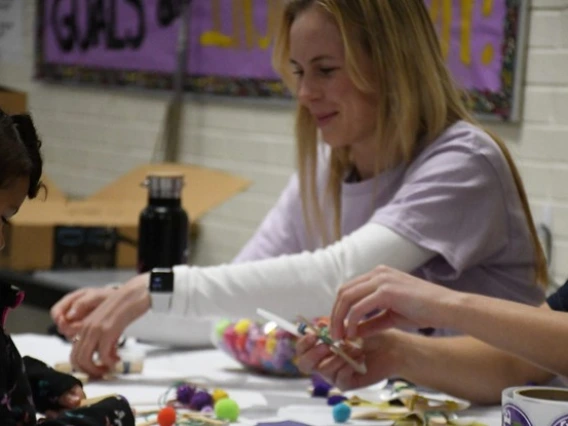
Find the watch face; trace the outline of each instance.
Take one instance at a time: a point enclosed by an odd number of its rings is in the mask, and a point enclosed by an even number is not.
[[[166,272],[159,272],[153,271],[150,276],[150,292],[173,292],[173,287],[174,281],[173,272],[170,271]]]

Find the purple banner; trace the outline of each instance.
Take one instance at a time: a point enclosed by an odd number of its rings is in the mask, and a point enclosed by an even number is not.
[[[51,63],[108,69],[171,73],[176,65],[176,47],[180,22],[178,0],[125,0],[103,1],[71,0],[44,0],[43,29],[44,62]],[[196,0],[192,2],[189,45],[189,74],[252,78],[277,79],[270,62],[272,36],[276,26],[280,0]]]
[[[488,90],[493,92],[501,90],[502,50],[505,39],[505,21],[507,9],[505,0],[424,0],[429,8],[431,16],[436,26],[445,59],[454,77],[460,86],[466,89]]]
[[[41,79],[55,81],[72,81],[92,84],[123,85],[163,89],[172,88],[172,78],[177,65],[177,50],[181,0],[36,0],[38,16],[36,76]],[[189,49],[185,90],[239,96],[281,97],[290,95],[271,66],[272,46],[284,0],[192,0],[190,10]],[[515,83],[521,81],[521,69],[516,68],[518,55],[522,50],[522,13],[527,10],[528,0],[424,0],[436,27],[446,62],[458,84],[469,92],[470,106],[474,111],[506,118],[518,114]]]

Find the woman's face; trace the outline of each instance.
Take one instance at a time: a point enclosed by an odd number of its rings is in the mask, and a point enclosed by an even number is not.
[[[297,96],[300,103],[309,110],[321,132],[322,139],[333,148],[372,143],[376,122],[376,103],[373,97],[360,91],[349,77],[346,67],[343,42],[339,29],[325,11],[318,6],[313,6],[298,16],[292,24],[290,32],[290,61],[297,78]],[[371,72],[370,59],[359,65],[365,74]]]
[[[0,250],[4,249],[5,243],[3,229],[5,222],[15,215],[26,198],[29,186],[29,179],[26,177],[21,177],[14,180],[7,186],[0,189],[0,215],[2,220],[0,223]]]

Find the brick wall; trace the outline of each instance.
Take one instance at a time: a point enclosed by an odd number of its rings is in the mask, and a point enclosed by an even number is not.
[[[527,57],[527,69],[524,96],[523,119],[521,125],[496,125],[490,126],[507,140],[521,171],[530,200],[534,216],[538,221],[551,222],[554,243],[552,271],[558,281],[568,279],[568,206],[568,0],[533,0],[530,18],[529,46]]]

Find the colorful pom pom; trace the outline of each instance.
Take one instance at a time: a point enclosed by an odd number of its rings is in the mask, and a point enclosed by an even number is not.
[[[277,344],[277,339],[273,337],[268,337],[270,338],[266,339],[265,347],[266,351],[269,355],[273,355],[275,351]]]
[[[183,384],[179,386],[178,386],[176,391],[176,395],[177,401],[178,401],[183,404],[188,405],[190,402],[195,393],[195,387],[188,384]]]
[[[213,407],[210,405],[206,405],[201,409],[201,413],[206,414],[212,414],[214,411]]]
[[[328,398],[327,403],[328,405],[333,406],[334,406],[346,400],[348,398],[343,395],[330,395]]]
[[[212,396],[214,403],[215,403],[222,399],[227,398],[228,398],[228,393],[221,389],[215,389],[212,394]]]
[[[230,321],[226,319],[219,321],[215,326],[215,333],[217,338],[220,339],[222,338],[224,333],[227,328],[231,323],[231,321]]]
[[[213,400],[210,394],[205,391],[197,391],[192,398],[189,406],[191,410],[199,411],[205,406],[209,405],[213,405]]]
[[[214,408],[216,417],[221,420],[233,422],[237,421],[240,411],[238,404],[234,400],[227,398],[225,398],[220,400],[216,403]]]
[[[157,417],[157,421],[160,426],[171,426],[175,424],[176,420],[176,412],[174,408],[170,406],[166,406],[159,411]]]
[[[328,397],[331,386],[327,384],[320,384],[313,387],[312,397],[323,397],[327,398]]]
[[[279,328],[273,322],[262,323],[246,319],[242,319],[228,324],[227,320],[217,323],[214,333],[216,338],[215,344],[223,351],[242,364],[255,370],[271,374],[297,377],[304,376],[297,366],[297,360],[295,349],[297,338],[288,332]],[[314,319],[312,324],[316,324],[320,319]]]
[[[241,319],[235,324],[234,329],[238,334],[246,334],[248,331],[251,325],[251,320],[247,319]]]
[[[349,420],[351,413],[351,409],[347,404],[343,403],[339,403],[333,407],[333,418],[336,423],[344,423],[348,420]]]

